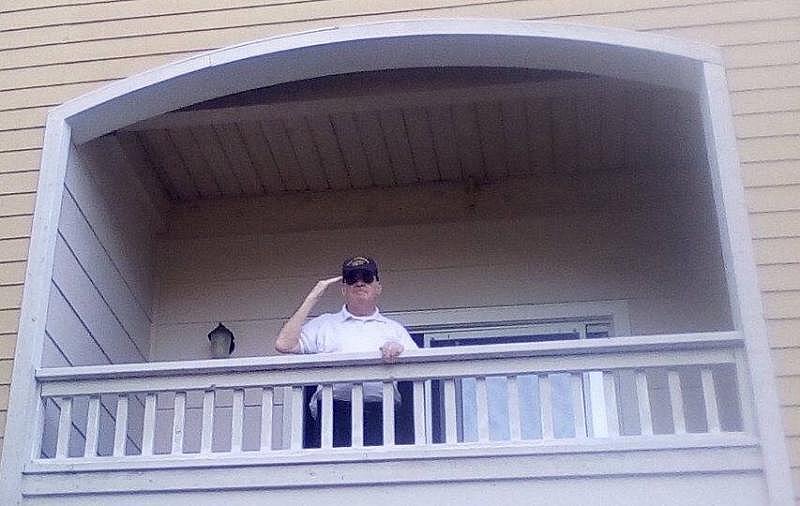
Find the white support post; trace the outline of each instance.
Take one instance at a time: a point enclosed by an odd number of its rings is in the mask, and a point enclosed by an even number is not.
[[[97,456],[99,433],[100,407],[100,399],[99,395],[94,395],[89,397],[87,416],[87,425],[85,439],[84,457],[89,458]]]
[[[68,457],[69,449],[69,441],[72,428],[72,397],[61,397],[58,403],[60,411],[57,435],[57,440],[55,456],[56,459],[63,459]]]
[[[214,416],[215,390],[210,389],[205,391],[204,390],[202,410],[201,439],[200,453],[204,455],[211,454],[212,450]]]
[[[42,455],[42,447],[44,435],[45,415],[45,407],[46,399],[41,397],[41,387],[37,384],[36,391],[37,406],[33,410],[35,422],[34,435],[34,439],[32,443],[30,459],[35,460],[40,459]]]
[[[478,442],[488,442],[490,438],[490,434],[489,415],[486,379],[485,377],[477,377],[475,391],[477,412],[478,434]]]
[[[614,371],[604,371],[602,374],[604,395],[608,434],[609,437],[618,437],[620,434],[620,430],[616,389],[616,383]]]
[[[424,382],[418,380],[413,382],[413,405],[414,427],[414,445],[423,445],[429,442],[426,432]]]
[[[758,435],[763,457],[769,504],[776,506],[791,506],[795,505],[789,454],[784,433],[779,400],[763,308],[762,294],[759,286],[748,213],[737,151],[737,141],[725,68],[721,63],[705,61],[702,66],[700,98],[710,178],[712,183],[732,318],[735,329],[741,332],[745,339],[746,360],[738,361],[737,368],[746,365],[747,369],[740,372],[739,384],[743,423],[747,433]]]
[[[115,423],[113,454],[114,457],[120,457],[125,455],[125,450],[127,437],[128,415],[128,399],[127,395],[119,395],[117,401]]]
[[[668,370],[668,382],[674,430],[675,434],[686,434],[686,422],[684,410],[682,389],[679,372],[675,370]]]
[[[328,384],[324,384],[322,387],[321,395],[322,393],[321,412],[319,415],[321,418],[321,448],[325,449],[329,449],[333,447],[333,406],[332,385]]]
[[[649,436],[653,435],[653,426],[647,376],[644,370],[636,370],[635,375],[637,400],[640,423],[640,431],[642,436]]]
[[[259,449],[262,452],[267,452],[272,449],[273,439],[272,435],[273,427],[273,414],[274,392],[273,387],[265,387],[262,389],[261,412],[261,427]]]
[[[395,412],[394,393],[394,383],[391,381],[383,382],[382,408],[383,420],[383,447],[391,447],[395,445],[395,423],[394,416]]]
[[[539,397],[542,437],[544,441],[553,440],[554,434],[552,400],[552,392],[551,383],[549,375],[544,374],[538,376]]]
[[[155,393],[147,393],[145,397],[145,406],[142,433],[142,443],[141,454],[144,456],[152,456],[154,451],[155,424],[156,408],[156,402],[157,398]]]
[[[176,455],[184,453],[183,452],[185,418],[186,392],[180,391],[175,393],[174,402],[173,427],[172,436],[172,443],[171,454]]]
[[[703,368],[701,371],[701,378],[708,432],[713,433],[717,433],[721,432],[716,390],[714,382],[713,371],[709,368]]]
[[[444,385],[445,410],[445,442],[449,444],[454,444],[458,442],[457,433],[457,409],[455,389],[455,382],[453,378],[448,378],[443,381]]]
[[[290,394],[291,418],[290,441],[289,449],[296,450],[301,450],[303,443],[303,386],[292,386],[288,391]],[[287,405],[286,400],[284,400],[284,406]]]
[[[586,416],[583,391],[583,375],[580,373],[570,373],[573,414],[574,416],[574,428],[575,438],[583,439],[587,438]]]
[[[736,379],[740,413],[742,424],[742,430],[748,434],[756,434],[756,413],[751,399],[753,399],[753,393],[750,380],[749,381],[746,357],[744,351],[738,350],[735,353]]]
[[[363,433],[363,386],[360,382],[352,385],[351,396],[351,446],[355,448],[363,447],[364,442]]]
[[[509,423],[510,437],[512,441],[518,441],[522,440],[520,404],[518,382],[517,375],[512,375],[507,377],[507,384],[506,382],[509,416]]]
[[[240,388],[233,389],[233,397],[231,419],[231,453],[240,453],[242,450],[244,421],[244,389]]]

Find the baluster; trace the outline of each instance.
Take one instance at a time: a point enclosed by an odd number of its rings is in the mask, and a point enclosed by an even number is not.
[[[395,423],[394,416],[395,412],[394,393],[394,385],[393,381],[383,382],[382,410],[383,418],[383,446],[391,447],[395,445]]]
[[[332,385],[327,384],[322,386],[322,400],[321,404],[322,412],[320,413],[321,419],[321,448],[332,448],[333,444],[333,408]]]
[[[741,349],[734,350],[736,373],[736,379],[739,407],[742,424],[742,430],[749,435],[755,433],[755,416],[752,387],[746,365],[747,361],[745,352]]]
[[[554,437],[552,399],[552,390],[549,375],[538,375],[539,399],[540,403],[542,440],[552,440]]]
[[[488,442],[490,438],[488,400],[486,378],[484,377],[476,377],[476,389],[475,389],[477,413],[478,433],[478,440],[481,442]]]
[[[213,430],[214,409],[215,397],[215,389],[204,390],[202,412],[201,444],[200,453],[203,454],[210,454],[212,450]]]
[[[352,385],[351,396],[351,446],[355,448],[363,447],[363,389],[363,384],[357,383]]]
[[[127,395],[119,395],[117,401],[115,427],[115,433],[113,451],[113,456],[123,456],[125,453],[125,449],[127,437],[128,400]]]
[[[606,371],[602,372],[603,386],[607,419],[608,437],[618,437],[620,434],[620,428],[617,401],[615,374],[611,371]]]
[[[141,454],[144,456],[149,456],[153,455],[154,447],[155,426],[156,408],[156,394],[152,393],[147,393],[145,397],[145,407],[143,420],[142,437],[142,445]]]
[[[704,367],[701,371],[701,378],[706,414],[708,432],[713,433],[719,433],[721,430],[715,385],[712,370]]]
[[[244,390],[241,388],[237,388],[233,390],[233,394],[231,428],[231,453],[238,453],[242,451],[243,431],[244,409]]]
[[[507,378],[507,384],[506,382],[509,414],[510,437],[512,441],[518,441],[522,439],[521,428],[521,418],[519,404],[519,391],[518,387],[517,376],[513,375]]]
[[[89,398],[87,417],[87,421],[86,436],[84,452],[84,457],[96,457],[98,444],[100,411],[100,399],[98,395],[94,395]]]
[[[640,423],[641,435],[648,436],[653,435],[653,430],[652,415],[649,395],[647,375],[644,371],[639,370],[635,372],[636,390]]]
[[[291,421],[290,444],[290,449],[294,450],[298,450],[302,448],[303,438],[303,386],[292,386],[290,390],[291,402]],[[283,405],[286,405],[285,400]]]
[[[60,411],[55,458],[60,459],[67,458],[69,451],[69,442],[72,425],[72,397],[60,397],[59,404]]]
[[[668,381],[674,428],[675,434],[686,434],[686,426],[681,383],[679,373],[675,370],[668,370]]]
[[[583,394],[583,377],[582,373],[570,373],[573,412],[574,416],[574,429],[575,437],[582,439],[587,437],[586,416]]]
[[[273,414],[274,392],[272,387],[264,387],[262,390],[261,415],[261,423],[260,446],[259,451],[264,452],[272,449]]]
[[[425,406],[424,385],[424,381],[413,381],[413,387],[414,431],[414,444],[419,445],[426,444],[428,440],[427,439],[425,417]]]
[[[457,410],[455,390],[455,382],[453,378],[444,379],[445,415],[446,426],[445,435],[445,442],[450,444],[457,443]]]
[[[183,453],[184,432],[185,418],[186,392],[176,392],[174,399],[174,414],[173,421],[172,444],[171,453],[174,455]]]

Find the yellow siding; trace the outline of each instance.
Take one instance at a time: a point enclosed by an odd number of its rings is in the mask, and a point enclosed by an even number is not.
[[[760,0],[728,2],[708,0],[537,0],[509,1],[430,0],[408,3],[395,0],[333,0],[308,2],[231,0],[222,9],[215,0],[172,2],[141,0],[102,3],[95,0],[7,0],[0,5],[0,135],[0,435],[4,429],[7,394],[28,241],[46,109],[114,80],[203,51],[258,38],[328,26],[393,19],[431,17],[498,17],[584,23],[648,31],[691,39],[724,47],[748,205],[751,211],[756,254],[792,459],[796,490],[800,490],[800,235],[800,3],[795,0]]]

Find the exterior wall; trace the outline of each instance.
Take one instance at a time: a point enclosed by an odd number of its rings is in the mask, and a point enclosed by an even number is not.
[[[10,0],[0,7],[6,29],[0,33],[0,252],[0,433],[5,425],[5,410],[15,344],[45,114],[50,107],[118,78],[198,52],[266,36],[327,26],[403,18],[438,17],[489,17],[548,20],[601,25],[662,33],[721,46],[725,55],[743,171],[751,217],[761,285],[795,475],[795,490],[800,490],[800,332],[800,221],[797,210],[800,197],[800,119],[800,4],[792,0],[767,0],[726,2],[662,0],[621,0],[599,4],[574,0],[566,2],[472,2],[453,0],[429,0],[412,10],[395,1],[366,2],[326,1],[249,6],[246,0],[234,2],[223,10],[213,1],[185,2],[182,7],[146,0],[118,3],[31,1]]]
[[[539,180],[519,179],[482,187],[472,206],[461,185],[353,191],[339,194],[290,196],[259,200],[203,202],[181,206],[172,212],[157,252],[159,291],[154,312],[151,360],[209,359],[206,334],[221,320],[237,335],[236,356],[257,356],[272,353],[272,339],[316,281],[334,275],[342,259],[363,251],[380,259],[383,285],[382,311],[402,314],[421,310],[599,301],[626,301],[632,335],[731,329],[720,252],[710,218],[712,210],[696,205],[703,197],[653,196],[649,206],[607,198],[605,208],[586,209],[562,200],[562,209],[517,208],[511,216],[498,216],[497,210],[517,202],[558,201],[544,196]],[[337,290],[332,288],[314,311],[337,311],[342,301]],[[370,210],[348,224],[336,223],[352,219],[353,201]],[[600,181],[584,185],[597,191]]]

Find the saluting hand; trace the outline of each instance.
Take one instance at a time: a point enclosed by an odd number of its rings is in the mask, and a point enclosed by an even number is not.
[[[343,276],[337,276],[335,277],[318,281],[315,286],[311,290],[306,298],[311,301],[315,302],[319,300],[322,296],[328,287],[335,283],[341,282]]]

